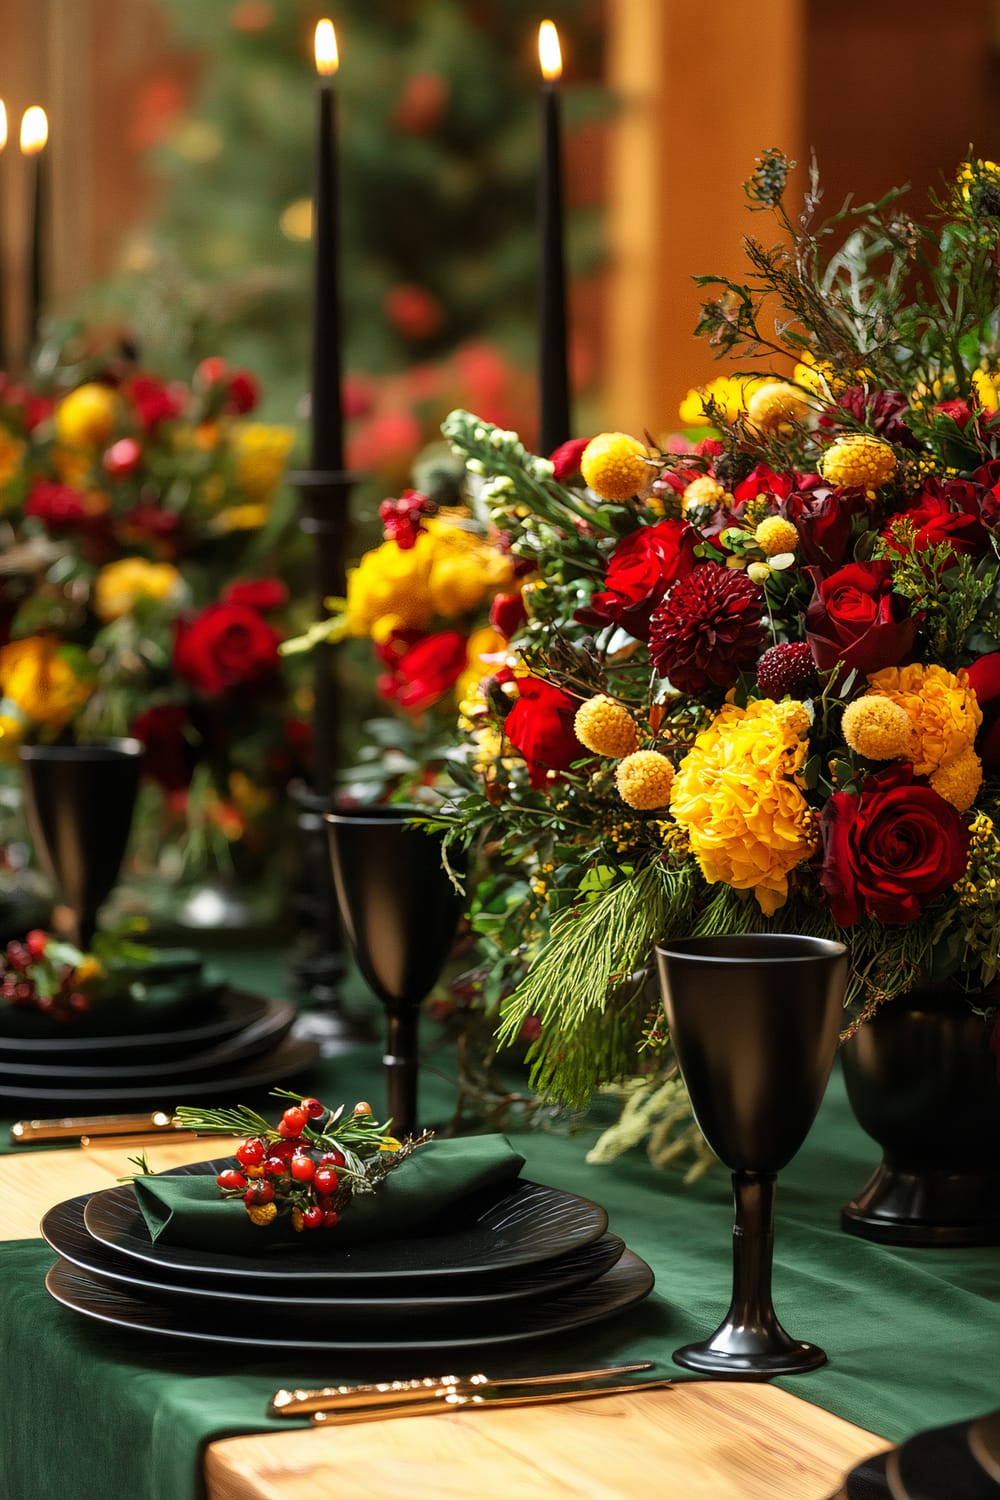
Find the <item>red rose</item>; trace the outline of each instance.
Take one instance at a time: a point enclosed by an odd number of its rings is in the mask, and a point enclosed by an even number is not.
[[[180,625],[174,649],[174,670],[206,697],[216,697],[229,689],[257,684],[272,676],[277,669],[279,636],[257,611],[244,604],[219,604],[208,607],[190,621]]]
[[[236,604],[245,605],[260,612],[284,608],[288,600],[288,589],[281,579],[273,578],[253,580],[238,580],[229,584],[222,593],[220,601],[224,604]]]
[[[948,542],[953,550],[943,566],[952,566],[956,553],[984,553],[988,546],[988,535],[980,517],[980,487],[964,479],[945,482],[929,479],[913,504],[891,519],[881,534],[891,552],[904,555],[909,549],[896,541],[893,532],[893,523],[902,519],[910,522],[915,529],[913,549],[918,552]]]
[[[419,713],[441,698],[455,683],[465,667],[467,658],[466,638],[454,630],[428,635],[407,650],[395,660],[393,674],[379,679],[379,692],[412,712]]]
[[[975,693],[983,714],[983,721],[977,746],[984,768],[990,770],[1000,766],[1000,650],[980,657],[967,668],[969,683]]]
[[[490,609],[489,622],[494,629],[509,640],[525,621],[527,616],[521,593],[513,594],[500,593],[495,596]]]
[[[761,494],[767,494],[780,501],[785,499],[796,486],[796,477],[793,471],[778,473],[765,463],[758,463],[748,476],[737,483],[732,492],[736,506],[755,498]]]
[[[816,487],[799,489],[789,494],[784,502],[783,513],[795,526],[799,535],[798,555],[803,565],[813,567],[828,575],[843,565],[849,551],[855,516],[868,514],[869,506],[863,491],[856,489],[832,489],[817,478]]]
[[[149,432],[162,422],[176,419],[181,413],[181,404],[175,392],[167,386],[149,376],[139,375],[131,383],[128,393],[142,427]]]
[[[504,728],[509,741],[525,760],[529,768],[531,785],[537,788],[547,784],[546,771],[564,771],[584,756],[585,750],[576,736],[573,726],[578,701],[546,681],[533,677],[517,678],[518,698],[506,718]]]
[[[168,792],[177,792],[187,787],[191,781],[197,757],[190,736],[191,726],[186,711],[180,705],[164,704],[146,710],[135,719],[130,732],[145,745],[143,771]]]
[[[892,566],[886,561],[847,564],[824,580],[816,568],[809,568],[816,590],[805,615],[806,634],[819,670],[830,670],[843,660],[845,671],[853,668],[865,675],[899,663],[911,652],[918,622],[909,616],[909,601],[892,590]]]
[[[260,398],[260,390],[258,382],[250,372],[245,370],[234,370],[229,378],[225,409],[239,415],[248,414],[257,406]]]
[[[558,483],[567,484],[580,476],[580,461],[583,452],[589,444],[590,438],[569,439],[558,447],[548,456],[553,465],[553,477]]]
[[[927,905],[954,885],[966,870],[970,834],[959,812],[926,783],[914,777],[912,765],[897,763],[868,778],[859,795],[839,791],[828,800],[822,818],[823,863],[820,880],[835,922],[850,928],[865,914],[887,925],[906,925],[916,920]]]
[[[692,571],[695,562],[694,548],[699,536],[687,522],[669,519],[635,531],[618,543],[610,557],[602,591],[594,594],[588,610],[581,611],[578,618],[584,623],[617,625],[639,640],[647,640],[651,615],[671,586]]]
[[[32,485],[24,507],[25,515],[41,520],[50,531],[57,532],[85,525],[89,518],[84,495],[73,487],[44,479],[36,479]]]

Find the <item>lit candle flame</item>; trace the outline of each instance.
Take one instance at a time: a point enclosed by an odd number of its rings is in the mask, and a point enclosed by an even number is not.
[[[335,32],[332,21],[323,18],[316,24],[314,40],[315,61],[317,72],[322,76],[330,76],[337,71],[339,64],[339,56]]]
[[[562,73],[562,59],[558,33],[554,24],[549,19],[541,22],[539,29],[538,48],[541,71],[544,79],[550,81],[560,78]]]
[[[8,137],[8,120],[6,106],[3,100],[0,100],[0,152],[6,147]]]
[[[48,138],[48,124],[45,110],[38,106],[31,106],[25,112],[21,120],[20,135],[20,151],[25,155],[36,155],[44,149]]]

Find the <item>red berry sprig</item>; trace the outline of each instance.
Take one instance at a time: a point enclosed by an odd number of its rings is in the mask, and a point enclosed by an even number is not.
[[[72,1021],[90,1010],[92,1002],[79,984],[78,965],[85,956],[39,928],[29,932],[24,941],[12,940],[0,954],[0,1000],[17,1007],[31,1007],[61,1023]]]
[[[379,516],[382,521],[385,541],[394,541],[401,550],[410,550],[415,545],[418,534],[423,530],[422,521],[436,512],[437,506],[427,495],[412,489],[406,489],[398,499],[387,498],[379,505]]]
[[[224,1168],[215,1179],[224,1198],[241,1199],[252,1222],[264,1226],[286,1217],[295,1231],[334,1228],[355,1196],[372,1191],[430,1135],[400,1142],[375,1120],[369,1103],[361,1101],[346,1115],[344,1105],[332,1110],[314,1097],[300,1098],[286,1090],[274,1090],[276,1096],[296,1100],[285,1108],[276,1126],[243,1105],[234,1110],[208,1110],[184,1107],[177,1111],[179,1123],[200,1133],[243,1134],[235,1153],[235,1166]]]

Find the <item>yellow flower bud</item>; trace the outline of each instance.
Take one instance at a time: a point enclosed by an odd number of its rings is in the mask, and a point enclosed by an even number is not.
[[[820,462],[820,472],[830,483],[842,486],[875,489],[889,482],[895,475],[897,464],[895,453],[888,443],[867,434],[850,434],[837,439],[825,452]]]
[[[755,541],[768,558],[788,552],[793,552],[798,544],[798,533],[793,523],[779,516],[770,516],[760,522],[755,531]]]
[[[645,447],[632,436],[619,432],[601,434],[590,441],[581,457],[581,472],[587,485],[603,498],[623,502],[637,495],[645,486],[652,474]]]
[[[246,1209],[247,1214],[253,1224],[259,1227],[265,1227],[273,1222],[277,1214],[277,1206],[273,1201],[268,1203],[248,1205]]]
[[[909,715],[900,704],[880,695],[872,694],[855,700],[846,706],[842,719],[842,731],[845,742],[856,753],[872,760],[888,760],[907,755],[912,739],[912,727]]]
[[[759,432],[775,434],[790,431],[794,425],[803,421],[810,413],[810,403],[806,394],[795,386],[785,382],[770,382],[761,386],[750,395],[747,404],[747,419]]]
[[[602,694],[593,697],[580,706],[575,715],[574,728],[577,737],[584,746],[596,754],[619,759],[632,753],[638,748],[638,730],[627,708]]]
[[[633,753],[622,760],[616,770],[616,784],[622,799],[631,807],[637,810],[648,810],[667,805],[674,777],[674,767],[668,758],[659,752],[647,750]]]

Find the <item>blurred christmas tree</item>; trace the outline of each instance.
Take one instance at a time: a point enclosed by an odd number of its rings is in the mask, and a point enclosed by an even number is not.
[[[535,204],[539,146],[536,0],[340,0],[324,9],[321,0],[236,0],[224,8],[201,0],[162,0],[178,46],[201,57],[200,84],[186,114],[164,116],[154,161],[163,181],[162,208],[151,226],[128,244],[114,292],[152,358],[184,368],[209,353],[261,373],[270,415],[300,412],[308,365],[311,189],[314,121],[312,31],[320,14],[333,14],[342,58],[338,78],[348,413],[351,419],[350,465],[377,472],[384,484],[405,481],[410,463],[449,406],[461,402],[533,438],[537,242]],[[599,0],[551,0],[546,11],[560,26],[565,59],[567,135],[607,111],[599,83]],[[577,276],[595,268],[600,255],[596,208],[571,214],[568,257]],[[149,110],[163,107],[154,89]]]

